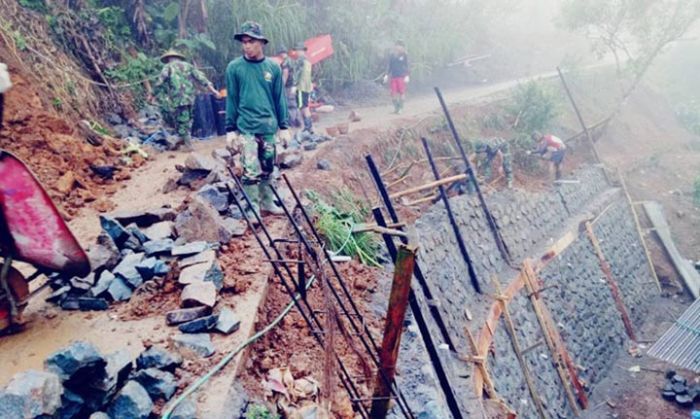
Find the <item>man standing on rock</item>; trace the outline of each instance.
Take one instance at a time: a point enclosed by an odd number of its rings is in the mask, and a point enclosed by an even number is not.
[[[384,83],[390,82],[390,92],[394,108],[394,113],[399,114],[403,111],[406,87],[410,80],[408,58],[404,42],[400,40],[395,42],[394,51],[390,54],[387,74],[384,77]]]
[[[303,131],[313,134],[311,111],[309,105],[310,96],[313,91],[312,74],[312,64],[306,57],[306,46],[302,43],[295,45],[295,50],[297,57],[295,61],[295,70],[293,76],[294,85],[293,89],[296,93],[297,105],[301,112],[304,127]]]
[[[185,149],[191,152],[192,146],[190,134],[193,122],[193,109],[197,88],[207,89],[218,98],[219,94],[205,75],[185,60],[184,56],[176,51],[170,50],[161,56],[161,61],[165,64],[155,85],[156,91],[164,118],[167,123],[175,128],[177,134],[180,138]]]
[[[538,143],[533,153],[539,154],[542,158],[551,162],[551,166],[554,166],[555,178],[557,180],[561,179],[562,174],[561,167],[566,154],[566,145],[561,139],[551,134],[544,135],[537,131],[532,134],[532,139]]]
[[[263,47],[269,41],[264,37],[261,26],[257,23],[248,21],[243,24],[241,30],[233,38],[242,44],[243,56],[232,61],[228,64],[225,75],[227,91],[226,118],[227,145],[234,155],[241,153],[242,181],[246,193],[251,200],[252,206],[248,211],[280,215],[284,213],[276,203],[269,187],[273,180],[272,176],[276,158],[276,136],[279,130],[279,137],[285,147],[291,137],[288,127],[288,112],[281,67],[273,61],[265,57]]]

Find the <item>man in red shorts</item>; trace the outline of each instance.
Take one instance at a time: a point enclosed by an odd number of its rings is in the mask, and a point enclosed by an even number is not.
[[[406,88],[406,84],[410,81],[408,59],[404,42],[399,40],[395,42],[394,50],[390,55],[387,75],[385,75],[385,82],[390,82],[390,90],[395,114],[399,114],[403,111]]]
[[[544,160],[549,160],[554,168],[555,174],[555,179],[558,180],[562,177],[561,167],[566,154],[566,145],[560,138],[550,134],[544,135],[536,130],[532,135],[532,139],[537,143],[536,148],[532,151],[536,154],[539,154]]]

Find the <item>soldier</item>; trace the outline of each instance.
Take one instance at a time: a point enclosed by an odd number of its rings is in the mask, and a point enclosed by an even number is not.
[[[303,43],[300,43],[295,46],[295,51],[297,55],[295,63],[295,69],[293,77],[294,81],[294,89],[297,99],[297,105],[301,112],[303,118],[304,132],[313,133],[311,113],[309,106],[309,100],[310,96],[313,91],[312,76],[312,63],[307,59],[305,54],[307,49]]]
[[[170,50],[161,56],[161,61],[165,64],[156,83],[155,87],[163,115],[166,122],[175,128],[177,134],[181,139],[185,149],[189,151],[193,149],[190,136],[193,122],[193,107],[197,87],[208,90],[218,98],[220,97],[219,93],[215,90],[212,84],[204,75],[191,64],[185,61],[185,57],[176,51]]]
[[[404,42],[399,40],[395,42],[394,51],[390,54],[387,73],[384,77],[384,83],[390,82],[390,92],[394,108],[394,114],[399,114],[403,111],[406,88],[406,84],[410,82],[408,58]]]
[[[233,38],[242,44],[243,56],[232,61],[228,64],[225,75],[227,90],[226,122],[227,144],[234,154],[241,154],[242,175],[241,179],[246,193],[251,200],[252,208],[246,208],[249,216],[251,211],[279,215],[284,212],[274,201],[274,197],[270,189],[276,156],[276,135],[279,130],[279,137],[285,147],[291,137],[288,127],[288,112],[281,67],[265,56],[263,48],[268,41],[263,34],[261,26],[257,23],[248,21],[243,24],[241,30]]]
[[[555,179],[558,180],[562,177],[561,166],[566,154],[566,145],[561,139],[551,134],[544,135],[536,131],[532,135],[532,139],[537,142],[536,148],[531,153],[539,154],[542,158],[551,162],[550,171],[552,166],[554,167],[555,175]]]
[[[511,162],[510,144],[508,140],[498,137],[486,139],[478,139],[473,142],[474,151],[477,157],[477,170],[483,167],[483,172],[486,179],[490,179],[492,174],[492,164],[494,159],[498,156],[501,158],[503,171],[506,178],[507,188],[512,188],[513,183],[512,160]]]

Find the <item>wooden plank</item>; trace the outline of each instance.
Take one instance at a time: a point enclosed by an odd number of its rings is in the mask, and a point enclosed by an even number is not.
[[[653,226],[657,235],[661,241],[675,268],[683,280],[686,286],[695,300],[700,296],[700,275],[694,268],[690,262],[682,256],[676,247],[671,234],[670,228],[664,216],[661,205],[657,202],[643,202],[643,207]]]
[[[547,417],[543,406],[541,398],[533,381],[528,367],[523,355],[514,324],[507,305],[508,298],[502,294],[501,288],[497,278],[493,276],[492,281],[497,293],[495,297],[497,301],[501,304],[505,323],[512,347],[515,353],[528,388],[539,416],[543,419]]]
[[[395,193],[390,195],[390,199],[395,199],[418,192],[429,189],[432,189],[439,186],[451,183],[458,181],[467,179],[467,175],[462,174],[444,178],[438,181],[435,181],[419,186]]]
[[[636,339],[632,324],[625,304],[622,298],[617,282],[613,276],[611,269],[600,246],[599,242],[594,233],[591,222],[587,222],[585,225],[587,234],[590,241],[599,260],[600,267],[604,274],[611,291],[616,307],[620,313],[628,337],[634,341],[636,341]]]
[[[539,299],[538,294],[538,289],[534,271],[528,260],[524,260],[522,272],[525,286],[528,291],[530,300],[543,333],[544,338],[551,355],[553,363],[561,381],[571,408],[575,415],[579,417],[579,411],[577,402],[570,385],[573,384],[579,394],[579,401],[585,409],[587,402],[585,392],[575,376],[571,372],[564,369],[565,360],[558,346],[563,346],[557,332],[550,326],[551,320],[549,316],[544,313],[546,309]]]
[[[385,418],[393,401],[391,397],[391,388],[394,384],[394,380],[404,320],[407,309],[417,249],[413,246],[399,245],[398,253],[395,264],[395,269],[390,296],[382,344],[379,355],[381,367],[377,374],[370,416],[374,418]]]

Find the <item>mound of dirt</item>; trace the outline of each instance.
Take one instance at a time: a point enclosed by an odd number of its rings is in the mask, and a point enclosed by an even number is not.
[[[117,141],[108,138],[99,146],[93,146],[80,136],[77,127],[44,105],[39,89],[14,68],[10,67],[14,87],[5,96],[4,126],[0,134],[0,148],[12,153],[24,161],[42,183],[53,200],[63,208],[65,215],[71,216],[87,203],[94,202],[98,209],[109,210],[111,205],[104,197],[116,191],[115,181],[129,175],[117,173],[114,180],[105,180],[92,172],[89,166],[117,165],[119,154]]]

